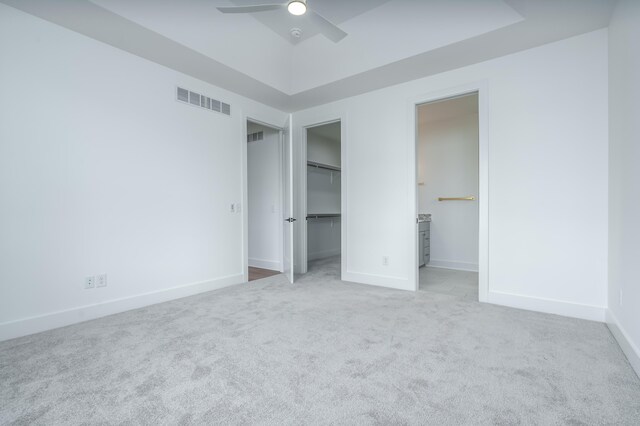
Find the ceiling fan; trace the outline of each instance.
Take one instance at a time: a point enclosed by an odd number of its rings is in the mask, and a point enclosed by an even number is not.
[[[307,0],[291,0],[286,3],[278,4],[267,4],[246,6],[222,7],[216,8],[223,13],[252,13],[276,10],[287,9],[290,14],[299,16],[309,12],[308,16],[319,28],[321,33],[334,42],[338,42],[348,35],[342,30],[334,24],[315,11],[307,7]]]

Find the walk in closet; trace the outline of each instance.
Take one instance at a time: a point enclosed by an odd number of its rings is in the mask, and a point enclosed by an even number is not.
[[[307,128],[307,214],[306,218],[307,234],[307,259],[309,263],[321,259],[334,258],[338,263],[341,251],[341,122],[335,122],[318,126]]]

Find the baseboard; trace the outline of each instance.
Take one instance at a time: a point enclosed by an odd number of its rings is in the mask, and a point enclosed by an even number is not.
[[[499,292],[490,290],[487,301],[490,303],[522,309],[576,318],[601,322],[605,322],[605,314],[606,308],[598,306],[580,304],[562,301]]]
[[[610,309],[606,309],[606,322],[609,329],[621,348],[635,372],[640,378],[640,347],[634,343],[629,335],[621,325],[617,318]]]
[[[248,261],[248,265],[251,267],[266,269],[277,271],[282,271],[282,266],[280,262],[276,261],[265,260],[261,259],[249,258]]]
[[[414,286],[410,283],[408,279],[396,277],[354,272],[345,272],[342,276],[342,280],[357,283],[389,288],[414,291]]]
[[[341,254],[341,250],[342,249],[338,248],[336,249],[326,250],[313,253],[308,253],[307,256],[308,261],[309,261],[326,258],[340,255]]]
[[[427,266],[432,267],[447,269],[460,270],[465,271],[478,272],[479,270],[478,264],[463,262],[452,261],[438,260],[431,259]]]
[[[6,322],[0,324],[0,341],[11,339],[70,325],[110,315],[155,304],[177,299],[230,286],[243,282],[243,274],[238,274],[217,279],[199,282],[148,293],[103,302],[91,305],[87,305],[37,316]]]

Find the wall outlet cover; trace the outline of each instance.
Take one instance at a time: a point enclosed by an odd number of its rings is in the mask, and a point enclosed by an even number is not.
[[[85,277],[84,286],[85,289],[90,289],[95,288],[95,281],[96,281],[94,276],[87,276],[89,277]]]

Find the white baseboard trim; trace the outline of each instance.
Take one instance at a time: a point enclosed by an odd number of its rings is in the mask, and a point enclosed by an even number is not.
[[[447,269],[459,270],[464,271],[478,272],[479,268],[477,263],[472,263],[452,261],[438,260],[432,259],[426,266]]]
[[[363,273],[347,271],[342,276],[342,280],[351,282],[364,284],[395,289],[414,291],[414,286],[410,284],[409,279],[390,276],[386,276]]]
[[[606,309],[606,322],[609,329],[621,348],[635,372],[640,378],[640,347],[634,343],[629,335],[621,325],[617,318],[610,309]]]
[[[103,302],[95,304],[82,306],[46,314],[7,322],[0,323],[0,341],[11,339],[70,325],[122,312],[185,297],[226,287],[244,282],[242,273],[217,279],[193,283],[153,292]]]
[[[259,268],[273,270],[282,272],[282,267],[281,262],[277,261],[273,261],[261,259],[249,258],[248,263],[249,266]]]
[[[581,304],[551,299],[539,298],[530,296],[518,295],[489,290],[487,301],[490,303],[522,309],[576,318],[601,322],[605,322],[605,307]]]
[[[338,248],[336,249],[326,250],[313,253],[308,253],[307,256],[308,261],[326,258],[340,255],[341,254],[341,250],[342,249]]]

